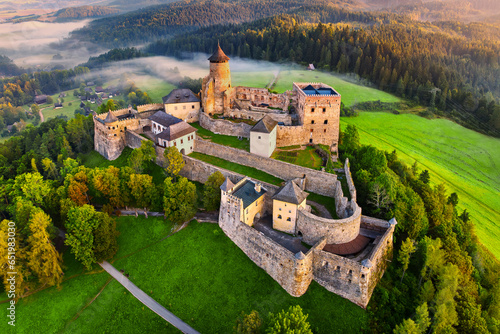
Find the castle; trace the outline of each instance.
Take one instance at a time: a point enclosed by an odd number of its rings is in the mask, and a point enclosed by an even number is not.
[[[164,104],[154,104],[128,108],[94,116],[95,136],[95,150],[109,160],[116,159],[125,147],[137,148],[148,138],[155,143],[158,164],[165,166],[164,149],[175,145],[183,155],[186,164],[179,174],[192,180],[204,183],[213,172],[220,171],[226,178],[221,188],[221,203],[219,211],[219,225],[226,235],[256,264],[263,269],[292,296],[304,295],[313,279],[327,289],[363,307],[367,306],[374,288],[382,276],[392,256],[394,230],[397,223],[394,219],[387,221],[364,216],[356,200],[356,189],[351,177],[348,159],[339,175],[311,169],[269,158],[276,147],[292,145],[319,144],[328,145],[334,153],[338,147],[340,96],[333,88],[321,83],[293,83],[293,90],[280,94],[271,93],[267,89],[231,86],[229,59],[219,47],[210,58],[210,73],[202,81],[201,100],[189,90],[175,90],[163,99]],[[193,151],[258,169],[286,181],[280,187],[250,178],[187,156]],[[187,123],[197,121],[204,128],[216,133],[250,138],[250,152],[216,144],[197,137],[195,129]],[[335,217],[317,210],[318,204],[308,200],[310,191],[335,199]],[[257,121],[254,125],[233,122],[218,116],[242,118]],[[340,178],[344,178],[349,192],[343,193]]]

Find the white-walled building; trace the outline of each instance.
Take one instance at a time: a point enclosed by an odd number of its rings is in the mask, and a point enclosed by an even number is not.
[[[276,147],[277,125],[279,123],[272,119],[270,116],[266,115],[250,130],[250,152],[257,155],[265,157],[270,157],[274,151]]]
[[[150,117],[152,124],[152,131],[156,138],[156,144],[163,147],[176,147],[183,154],[189,154],[193,152],[194,145],[194,141],[196,137],[196,129],[182,120],[166,113],[162,111],[159,111]]]

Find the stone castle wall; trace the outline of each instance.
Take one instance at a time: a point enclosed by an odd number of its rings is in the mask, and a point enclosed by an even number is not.
[[[127,146],[133,149],[141,147],[142,141],[147,141],[149,140],[132,131],[128,130],[125,133],[125,141]]]
[[[286,111],[288,108],[290,97],[288,92],[277,94],[269,92],[267,88],[258,88],[250,87],[238,86],[235,88],[236,92],[235,99],[243,101],[252,101],[255,105],[266,104],[274,108],[280,108]]]
[[[271,111],[265,112],[252,111],[241,109],[227,109],[224,114],[225,116],[243,119],[247,119],[251,120],[258,121],[267,115],[277,122],[282,122],[286,125],[292,125],[292,118],[289,114],[285,113],[269,112]]]
[[[229,147],[216,144],[204,140],[196,139],[194,148],[195,152],[211,155],[219,158],[258,169],[272,175],[285,180],[292,180],[296,178],[301,178],[305,175],[307,179],[306,186],[306,191],[310,191],[327,196],[335,196],[335,188],[339,186],[336,175],[303,167],[276,160],[255,155],[245,151]]]
[[[328,244],[338,244],[350,242],[358,236],[360,228],[361,216],[361,208],[357,205],[357,209],[352,216],[342,219],[330,219],[319,217],[305,210],[298,210],[296,226],[296,234],[303,235],[303,241],[311,245],[312,245],[319,241],[321,238],[326,237]]]
[[[276,142],[277,147],[282,147],[296,145],[304,145],[309,143],[310,133],[302,126],[283,126],[279,125],[277,131],[277,144]]]
[[[200,113],[199,118],[200,125],[204,128],[214,133],[218,134],[234,136],[238,136],[248,138],[250,137],[250,130],[252,127],[251,125],[244,123],[235,123],[225,120],[214,119],[210,117],[203,113]]]
[[[347,158],[344,165],[344,171],[350,194],[351,198],[351,201],[356,202],[357,200],[356,189],[353,181],[351,172],[350,171],[350,166],[349,161]]]
[[[144,112],[155,111],[164,110],[164,105],[161,103],[157,103],[155,104],[151,104],[141,105],[137,106],[137,111],[140,113]]]

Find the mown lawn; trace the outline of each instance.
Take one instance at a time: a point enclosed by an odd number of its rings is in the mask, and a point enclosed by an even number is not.
[[[282,151],[276,150],[271,157],[272,158],[301,166],[313,169],[320,169],[322,165],[322,160],[320,156],[316,153],[314,147],[307,147],[302,150],[288,150]]]
[[[369,87],[350,82],[345,79],[341,76],[317,71],[297,70],[285,70],[280,72],[279,78],[273,89],[281,93],[282,92],[292,89],[292,82],[320,82],[328,84],[336,90],[341,96],[342,101],[347,107],[357,103],[368,101],[397,102],[401,100],[399,98],[388,93]]]
[[[236,319],[242,311],[248,313],[254,309],[266,318],[269,312],[277,312],[290,306],[299,304],[309,316],[309,320],[315,333],[358,333],[367,326],[367,313],[356,305],[329,292],[317,284],[313,282],[306,294],[299,298],[290,297],[266,272],[257,267],[215,224],[191,222],[187,228],[161,242],[142,251],[123,259],[115,261],[114,266],[119,269],[124,269],[134,283],[179,317],[201,333],[231,333]],[[76,333],[91,333],[98,327],[100,332],[140,333],[172,332],[165,322],[131,298],[129,293],[116,284],[110,284],[98,299],[67,327],[67,332]]]
[[[476,226],[476,231],[482,243],[500,259],[500,190],[500,139],[486,136],[460,126],[448,120],[442,119],[429,120],[421,117],[409,114],[397,115],[387,113],[367,112],[362,112],[359,117],[351,118],[341,118],[341,124],[343,129],[349,124],[357,125],[362,143],[369,144],[388,151],[396,150],[400,158],[410,165],[417,161],[420,170],[429,169],[432,184],[444,183],[448,189],[448,193],[457,192],[459,199],[459,210],[467,209]]]
[[[141,304],[117,282],[113,281],[105,288],[100,296],[89,306],[85,308],[106,284],[111,277],[95,264],[93,272],[86,272],[81,265],[70,252],[67,248],[64,255],[64,280],[60,287],[52,287],[38,292],[19,301],[16,311],[16,326],[15,330],[4,321],[0,322],[0,333],[76,333],[93,333],[97,327],[92,327],[92,319],[102,317],[109,312],[109,318],[105,319],[119,328],[119,322],[114,323],[113,313],[118,309],[129,307],[133,314],[129,315],[130,318],[136,317],[141,319]],[[142,251],[160,241],[172,232],[173,224],[161,218],[138,216],[138,218],[132,217],[123,217],[117,218],[117,227],[120,232],[118,240],[119,250],[114,259],[124,258],[137,252]],[[87,319],[89,328],[80,329],[80,321],[75,327],[74,323],[78,315],[84,308],[86,316],[93,315]],[[155,314],[146,308],[145,313],[150,313],[150,321],[165,323]],[[2,305],[0,314],[4,319],[6,310]],[[7,296],[1,295],[2,301]]]
[[[241,140],[234,136],[220,135],[212,132],[200,126],[198,122],[190,124],[198,130],[197,135],[204,139],[206,139],[221,145],[228,146],[247,151],[250,151],[250,144],[249,139],[245,138],[241,139]]]
[[[254,168],[242,165],[212,156],[196,152],[192,152],[189,156],[196,159],[200,160],[225,169],[233,171],[240,174],[272,184],[276,185],[280,185],[283,181],[283,180],[264,172]]]

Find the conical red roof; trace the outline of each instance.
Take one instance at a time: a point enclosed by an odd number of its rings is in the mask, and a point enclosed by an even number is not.
[[[227,61],[231,58],[227,57],[220,47],[219,43],[217,49],[214,53],[208,60],[211,62],[222,62]]]

